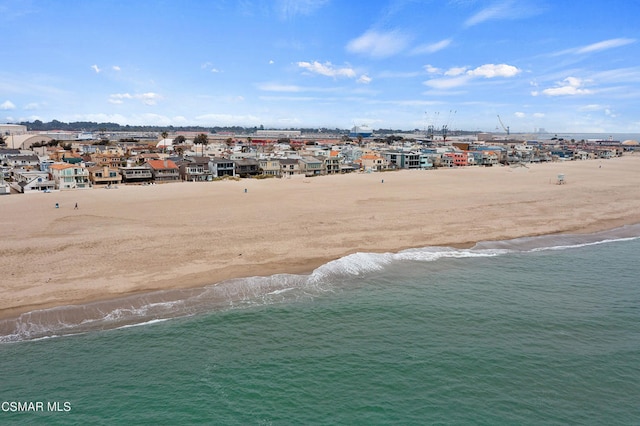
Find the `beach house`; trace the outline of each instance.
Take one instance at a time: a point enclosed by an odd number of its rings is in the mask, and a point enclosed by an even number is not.
[[[16,191],[20,193],[41,192],[46,192],[54,190],[56,187],[56,182],[50,179],[50,176],[48,172],[42,171],[18,169],[13,169],[11,187]]]
[[[83,166],[78,164],[56,163],[49,167],[50,178],[55,181],[56,188],[60,190],[83,189],[87,189],[91,188],[91,183],[89,177],[89,171]]]
[[[169,160],[149,160],[146,164],[153,176],[153,180],[159,183],[176,181],[180,180],[179,169],[177,165],[173,161]]]
[[[106,165],[99,166],[88,167],[89,175],[90,180],[94,186],[117,185],[121,183],[123,178],[118,168],[116,168]]]

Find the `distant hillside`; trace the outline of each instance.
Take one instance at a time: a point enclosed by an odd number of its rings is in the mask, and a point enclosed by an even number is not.
[[[39,120],[31,122],[20,122],[19,124],[27,126],[28,131],[51,131],[55,130],[85,132],[161,132],[166,131],[170,133],[189,132],[217,133],[224,132],[230,132],[238,134],[248,134],[255,133],[256,130],[264,130],[264,126],[256,127],[228,126],[203,127],[201,126],[141,126],[121,125],[117,123],[105,122],[99,123],[86,121],[67,123],[56,120],[48,122],[43,122]],[[299,130],[303,133],[342,133],[346,130],[339,129],[313,128],[293,129],[284,130]]]

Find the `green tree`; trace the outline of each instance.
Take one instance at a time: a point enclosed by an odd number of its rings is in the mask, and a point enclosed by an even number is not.
[[[206,134],[202,133],[196,136],[193,141],[194,145],[200,145],[202,146],[201,151],[203,157],[204,155],[204,147],[209,144],[208,143],[208,138]]]

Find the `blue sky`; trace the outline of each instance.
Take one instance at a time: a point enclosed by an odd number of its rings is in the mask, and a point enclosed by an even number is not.
[[[496,131],[499,116],[512,132],[531,132],[541,127],[551,132],[640,132],[640,73],[639,0],[584,1],[560,0],[448,0],[434,1],[388,0],[349,1],[327,0],[0,0],[0,123],[30,120],[105,121],[136,125],[264,126],[268,128],[312,127],[349,128],[356,125],[407,130],[446,125],[451,129]]]

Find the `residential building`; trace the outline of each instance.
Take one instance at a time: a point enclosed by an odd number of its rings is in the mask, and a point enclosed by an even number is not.
[[[421,164],[420,159],[420,155],[418,152],[410,151],[398,151],[392,150],[380,153],[386,159],[390,166],[397,168],[408,169],[419,169]]]
[[[254,158],[243,158],[245,159],[234,160],[236,172],[236,175],[243,177],[255,176],[260,174],[258,161]]]
[[[267,159],[262,159],[258,160],[259,162],[259,167],[264,175],[274,176],[279,177],[281,176],[281,169],[279,159],[269,158]]]
[[[100,166],[88,167],[89,173],[89,178],[94,186],[113,185],[117,185],[122,183],[123,177],[119,171],[119,169],[105,165]]]
[[[8,155],[4,161],[9,167],[14,168],[18,168],[26,170],[39,170],[40,166],[40,161],[39,157],[33,154],[22,154],[18,155]]]
[[[339,155],[339,151],[332,150],[328,156],[323,157],[324,163],[323,167],[327,175],[333,174],[337,174],[341,173],[341,159]]]
[[[20,169],[14,169],[12,172],[12,178],[11,187],[18,192],[22,193],[37,192],[45,192],[55,190],[56,186],[56,182],[50,179],[50,176],[48,172]]]
[[[186,181],[210,181],[213,179],[213,175],[209,168],[210,158],[199,156],[197,157],[187,157],[176,163],[178,165],[180,172],[180,178]]]
[[[316,176],[324,174],[323,165],[323,161],[315,157],[309,156],[303,156],[299,161],[301,173],[303,173],[307,176]]]
[[[132,166],[128,167],[120,167],[119,170],[122,177],[124,183],[144,183],[153,181],[153,176],[152,172],[150,168],[146,166]]]
[[[217,158],[213,158],[209,160],[209,170],[213,178],[219,178],[227,176],[235,176],[235,165],[234,161],[227,159]]]
[[[61,190],[80,189],[86,189],[91,188],[91,183],[89,179],[89,171],[84,166],[65,163],[54,163],[49,168],[49,172],[51,176],[51,179],[55,181],[56,188]]]
[[[361,156],[356,162],[360,167],[361,170],[366,171],[380,171],[384,170],[388,168],[388,163],[386,159],[380,155],[373,153],[369,153]]]
[[[180,180],[179,168],[173,161],[169,160],[150,160],[145,164],[151,171],[154,181],[159,183],[164,182],[169,182],[176,181]]]
[[[297,175],[301,173],[300,165],[297,159],[279,159],[279,164],[280,162],[282,176],[290,176]]]

